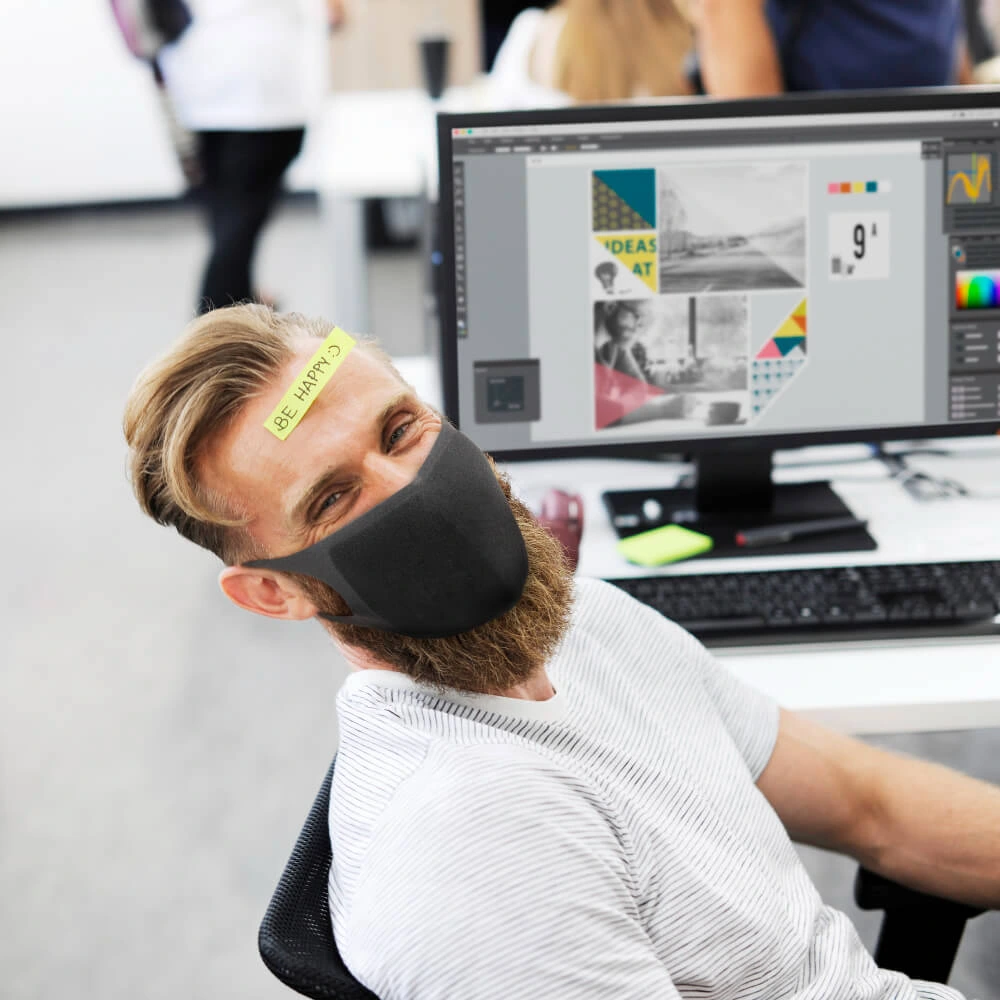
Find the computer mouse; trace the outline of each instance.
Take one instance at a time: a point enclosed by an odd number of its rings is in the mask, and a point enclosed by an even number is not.
[[[562,545],[571,567],[575,569],[577,565],[583,529],[583,500],[578,494],[571,494],[559,489],[551,489],[543,495],[537,519]]]

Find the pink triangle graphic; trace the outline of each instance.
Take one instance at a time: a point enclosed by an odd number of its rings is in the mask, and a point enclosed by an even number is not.
[[[783,356],[778,346],[772,337],[756,355],[756,359],[777,359]]]
[[[595,387],[596,429],[604,428],[653,399],[664,395],[665,390],[628,375],[623,374],[602,364],[595,364]]]

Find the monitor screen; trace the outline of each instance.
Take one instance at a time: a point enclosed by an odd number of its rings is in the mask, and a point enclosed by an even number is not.
[[[445,290],[442,322],[447,414],[484,449],[502,457],[611,453],[628,445],[696,452],[747,438],[769,448],[807,443],[985,432],[1000,427],[1000,107],[996,93],[915,92],[831,98],[827,95],[748,102],[713,102],[441,116],[439,125]]]

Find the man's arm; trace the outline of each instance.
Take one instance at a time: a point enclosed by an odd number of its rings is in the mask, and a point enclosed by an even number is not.
[[[956,61],[956,78],[955,82],[960,85],[973,85],[977,82],[975,78],[973,66],[968,45],[963,41],[959,46]]]
[[[326,0],[326,7],[327,23],[328,27],[331,31],[338,30],[344,26],[346,19],[346,11],[345,0]]]
[[[697,35],[697,47],[703,84],[710,96],[732,98],[781,94],[784,87],[776,43],[765,13],[765,0],[696,0],[693,10]]]
[[[793,840],[848,854],[870,869],[910,887],[987,908],[1000,908],[1000,789],[941,766],[892,754],[830,731],[795,714],[782,709],[777,741],[772,755],[757,784],[779,816]]]

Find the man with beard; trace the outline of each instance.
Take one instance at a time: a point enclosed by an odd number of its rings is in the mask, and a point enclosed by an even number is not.
[[[167,355],[140,375],[124,415],[134,490],[147,513],[222,557],[221,587],[233,602],[256,613],[289,621],[318,617],[355,670],[338,696],[341,742],[331,795],[330,907],[335,936],[349,969],[383,1000],[481,1000],[512,997],[605,1000],[691,997],[754,1000],[957,1000],[957,992],[876,968],[846,916],[824,905],[795,854],[792,839],[849,853],[876,871],[924,890],[991,907],[1000,899],[1000,790],[941,768],[880,752],[803,720],[735,680],[691,636],[606,583],[572,578],[557,542],[540,529],[478,449],[410,391],[382,353],[316,321],[246,305],[213,312],[195,322]]]

